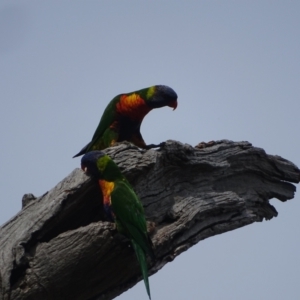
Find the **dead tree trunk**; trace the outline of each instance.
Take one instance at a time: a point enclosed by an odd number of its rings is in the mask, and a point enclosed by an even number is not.
[[[195,147],[169,140],[161,150],[142,151],[130,144],[122,144],[105,150],[116,162],[132,184],[143,203],[147,219],[155,223],[152,238],[155,247],[156,261],[149,262],[150,274],[155,273],[179,254],[203,239],[259,221],[277,216],[277,210],[268,202],[272,197],[284,201],[294,198],[295,186],[288,182],[298,183],[300,171],[294,164],[278,156],[267,155],[263,149],[256,148],[247,142],[218,141],[210,145],[201,144]],[[79,169],[75,169],[72,173],[59,183],[50,191],[38,198],[28,195],[23,200],[23,209],[0,229],[0,299],[8,300],[23,299],[81,299],[111,299],[125,291],[142,279],[134,252],[128,245],[128,240],[116,232],[112,223],[106,222],[101,203],[101,195],[97,184]]]

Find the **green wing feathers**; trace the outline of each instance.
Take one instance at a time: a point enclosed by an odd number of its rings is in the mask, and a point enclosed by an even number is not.
[[[90,143],[89,151],[92,150],[97,150],[102,148],[93,147],[94,145],[95,147],[97,143],[109,128],[112,124],[115,119],[116,113],[116,104],[119,100],[119,95],[118,95],[110,102],[103,113],[97,128],[94,134]]]
[[[150,291],[148,277],[148,270],[146,257],[147,253],[151,258],[154,258],[153,246],[147,232],[147,226],[142,205],[134,191],[126,180],[118,180],[114,182],[115,186],[111,196],[112,209],[116,217],[116,222],[118,230],[129,238],[133,245],[137,258],[138,259],[149,298],[150,298]]]
[[[113,191],[111,195],[112,204],[112,208],[116,216],[116,221],[117,225],[122,233],[126,235],[130,238],[135,240],[143,250],[153,258],[154,257],[153,248],[151,240],[148,235],[147,230],[147,226],[143,207],[137,196],[131,187],[129,183],[125,180],[117,180]]]
[[[140,266],[142,273],[146,289],[148,295],[150,300],[151,300],[150,287],[148,277],[148,270],[146,257],[144,252],[138,244],[133,240],[131,240],[132,244],[134,249]]]

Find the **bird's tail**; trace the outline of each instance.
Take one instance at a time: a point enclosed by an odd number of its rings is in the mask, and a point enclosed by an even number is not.
[[[140,266],[142,273],[146,289],[150,300],[151,300],[150,288],[149,284],[148,275],[148,268],[147,263],[146,256],[144,252],[140,246],[133,240],[132,239],[132,244],[134,249]]]
[[[84,147],[82,148],[80,152],[73,156],[73,158],[80,156],[86,153],[91,143],[89,143]]]

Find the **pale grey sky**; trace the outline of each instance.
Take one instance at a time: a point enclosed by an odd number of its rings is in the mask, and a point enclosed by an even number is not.
[[[147,143],[158,143],[169,138],[194,145],[202,141],[225,139],[237,141],[246,140],[272,154],[280,155],[300,166],[299,149],[300,71],[300,1],[294,1],[123,1],[11,1],[1,0],[0,5],[0,89],[1,93],[0,132],[2,140],[0,181],[1,185],[0,224],[6,222],[20,210],[22,194],[32,193],[38,196],[48,191],[80,164],[80,159],[70,158],[90,140],[106,105],[115,95],[158,84],[170,85],[178,94],[179,107],[173,112],[169,107],[153,111],[143,121],[142,133]],[[299,252],[300,244],[299,229],[300,195],[297,191],[295,199],[282,204],[277,200],[271,200],[279,213],[278,217],[270,221],[255,224],[202,241],[150,278],[152,299],[252,300],[256,299],[289,300],[300,299],[299,283],[300,273]],[[120,300],[147,299],[144,284],[140,283],[120,296]]]

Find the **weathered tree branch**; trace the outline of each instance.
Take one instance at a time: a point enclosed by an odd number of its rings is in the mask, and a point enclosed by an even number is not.
[[[209,145],[202,145],[194,147],[169,140],[162,149],[143,151],[129,144],[122,144],[105,150],[116,162],[132,184],[143,203],[148,220],[155,223],[152,237],[155,247],[156,260],[149,263],[151,275],[156,272],[182,252],[203,239],[259,221],[277,216],[276,209],[268,202],[272,197],[284,201],[294,198],[295,186],[288,182],[298,183],[300,171],[294,164],[278,156],[267,155],[263,149],[256,148],[247,142],[218,141]],[[72,173],[51,190],[42,196],[35,198],[30,194],[23,198],[23,210],[0,228],[0,299],[8,300],[23,299],[112,299],[141,280],[140,270],[133,251],[126,238],[116,232],[112,223],[106,222],[101,203],[101,195],[97,184],[79,169],[75,169]]]

